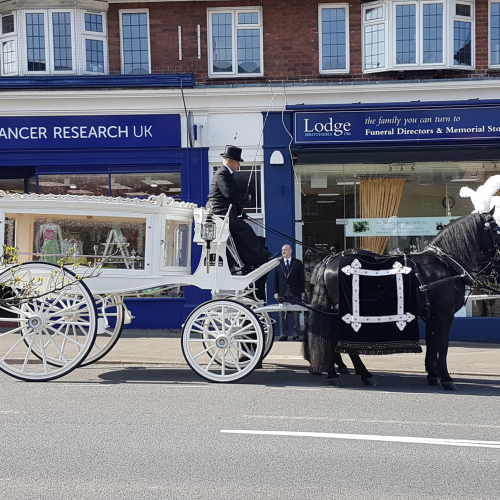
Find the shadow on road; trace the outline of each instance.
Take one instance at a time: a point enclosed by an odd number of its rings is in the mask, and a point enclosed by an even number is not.
[[[286,368],[265,368],[260,370],[256,370],[243,380],[229,385],[259,386],[272,388],[293,389],[318,389],[348,391],[366,391],[404,393],[438,394],[488,396],[500,396],[500,379],[458,376],[454,378],[459,392],[446,391],[441,387],[432,387],[427,384],[425,375],[421,374],[373,372],[378,383],[377,387],[365,386],[359,376],[353,374],[341,376],[343,388],[336,388],[328,385],[326,375],[318,376],[311,375],[307,370]],[[118,369],[114,368],[99,374],[98,378],[104,383],[119,384],[128,383],[204,385],[214,388],[226,385],[206,381],[188,368],[174,367],[127,367]]]

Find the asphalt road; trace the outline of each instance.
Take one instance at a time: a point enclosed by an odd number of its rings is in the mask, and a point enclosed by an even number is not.
[[[338,499],[498,499],[500,495],[500,378],[455,377],[459,391],[454,393],[426,385],[423,375],[376,373],[380,387],[364,387],[355,375],[343,376],[344,389],[326,387],[325,378],[290,369],[258,370],[239,384],[209,384],[187,369],[160,367],[97,367],[82,368],[59,380],[48,383],[23,383],[0,373],[0,493],[5,500],[30,499],[70,500],[85,499],[224,499]]]

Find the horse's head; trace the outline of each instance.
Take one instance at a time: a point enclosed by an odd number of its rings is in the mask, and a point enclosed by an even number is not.
[[[500,229],[493,215],[494,209],[492,212],[471,214],[454,220],[439,233],[433,241],[431,245],[436,246],[462,264],[468,271],[476,273],[491,270],[496,264],[500,266]]]
[[[483,214],[484,220],[483,233],[483,237],[481,241],[481,258],[478,258],[479,269],[478,272],[483,275],[491,275],[495,280],[498,275],[496,268],[500,267],[500,228],[495,218],[494,219],[495,206],[489,213]]]

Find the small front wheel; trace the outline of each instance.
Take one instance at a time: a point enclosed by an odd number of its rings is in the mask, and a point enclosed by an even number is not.
[[[182,329],[182,348],[185,359],[189,365],[198,375],[212,382],[232,382],[241,380],[253,371],[261,359],[264,347],[264,336],[261,323],[253,311],[241,303],[225,299],[223,300],[214,300],[204,303],[193,311],[188,318]]]

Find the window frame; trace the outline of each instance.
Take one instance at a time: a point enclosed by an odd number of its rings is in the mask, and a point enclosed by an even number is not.
[[[500,56],[498,64],[493,64],[491,59],[492,53],[491,47],[492,43],[491,32],[491,22],[492,4],[499,4],[500,9],[500,0],[492,1],[494,0],[489,0],[488,3],[488,67],[491,68],[496,69],[500,68]],[[500,46],[499,48],[499,54],[500,52]]]
[[[81,52],[82,56],[79,62],[81,66],[79,73],[89,75],[104,75],[109,73],[108,35],[107,12],[96,12],[88,10],[79,10],[79,22],[81,26],[81,44],[82,48]],[[86,69],[86,40],[94,40],[103,42],[103,48],[104,56],[103,60],[104,68],[104,72],[93,72]],[[103,31],[101,32],[87,31],[85,28],[85,14],[96,15],[102,16]]]
[[[0,24],[0,76],[4,77],[15,76],[19,75],[19,54],[18,31],[18,21],[15,10],[10,12],[5,12],[0,15],[0,23],[3,18],[12,15],[14,19],[14,31],[4,34],[2,32],[2,27]],[[5,73],[4,68],[5,60],[4,62],[3,44],[12,41],[15,43],[15,53],[16,57],[15,66],[15,71],[12,73]]]
[[[47,73],[56,75],[75,74],[77,73],[77,60],[76,47],[77,43],[76,36],[76,30],[75,21],[76,13],[75,9],[47,9],[49,22],[48,24],[49,44],[50,42],[49,57],[52,65]],[[55,13],[70,13],[71,35],[72,70],[60,70],[56,71],[54,66],[55,62],[54,37],[53,14]],[[47,46],[46,51],[47,53]]]
[[[140,8],[138,9],[119,9],[119,25],[120,47],[121,74],[126,74],[124,70],[125,61],[124,58],[123,28],[123,14],[146,14],[147,18],[148,47],[148,63],[149,69],[148,74],[152,74],[151,55],[151,42],[150,23],[149,8]]]
[[[318,40],[319,62],[319,74],[346,74],[350,72],[350,43],[349,36],[350,32],[349,25],[349,3],[320,3],[318,6]],[[322,28],[322,9],[344,9],[345,13],[345,37],[346,51],[345,55],[346,59],[346,64],[345,68],[337,69],[329,69],[327,70],[323,69],[323,46],[322,39],[323,35]]]
[[[260,78],[264,76],[264,60],[263,37],[263,24],[262,7],[250,7],[237,7],[233,8],[221,7],[207,8],[207,20],[208,74],[209,78]],[[231,72],[213,72],[213,46],[212,42],[213,38],[212,17],[212,13],[223,14],[231,14],[232,50],[232,63],[234,70]],[[238,29],[259,29],[260,53],[260,73],[238,73],[238,67],[237,54],[238,50],[237,43],[237,33]],[[259,18],[259,23],[255,24],[239,24],[236,16],[240,13],[247,13],[249,12],[258,12]]]
[[[1,17],[8,15],[14,15],[14,32],[3,35],[0,32],[0,42],[14,40],[16,45],[16,73],[3,74],[3,52],[0,56],[0,76],[76,75],[89,74],[95,75],[109,74],[107,12],[71,7],[69,8],[27,9],[20,9],[3,13]],[[53,32],[53,20],[52,13],[70,13],[71,31],[71,42],[72,70],[53,70],[55,59]],[[27,14],[44,14],[45,59],[46,69],[42,71],[28,71],[27,31],[26,18]],[[86,55],[85,42],[86,38],[103,40],[104,62],[104,73],[86,72]],[[85,27],[85,13],[101,15],[103,20],[103,33],[97,32],[86,32]]]
[[[388,2],[384,0],[380,2],[372,2],[362,5],[361,14],[361,29],[362,51],[362,61],[363,73],[369,73],[387,71],[389,67],[388,38],[388,28],[389,24],[388,13]],[[375,68],[365,69],[366,57],[365,46],[366,48],[366,39],[365,26],[384,25],[384,57],[385,65]],[[383,17],[367,21],[365,20],[366,12],[372,8],[374,9],[382,6],[382,16]]]
[[[466,22],[470,22],[471,26],[471,65],[454,65],[454,55],[452,52],[451,59],[451,66],[456,69],[471,69],[475,68],[476,47],[475,38],[475,26],[476,22],[475,9],[475,2],[470,0],[460,1],[462,0],[456,0],[451,2],[452,6],[451,21],[453,24],[451,28],[454,32],[454,21]],[[456,5],[459,4],[470,5],[471,11],[471,17],[461,16],[456,14]],[[454,43],[454,34],[453,36],[453,45]],[[451,49],[452,51],[455,49]]]
[[[475,54],[476,50],[475,35],[475,0],[384,0],[379,2],[371,2],[362,5],[361,25],[362,29],[362,57],[363,73],[374,73],[386,71],[406,71],[436,69],[471,70],[475,68]],[[443,42],[442,46],[443,58],[442,62],[424,63],[424,53],[423,20],[424,6],[433,4],[443,4]],[[397,64],[397,30],[396,25],[397,19],[396,12],[399,5],[416,5],[415,22],[416,41],[415,48],[416,52],[415,63]],[[367,9],[385,7],[383,19],[385,23],[385,66],[377,68],[366,68],[366,52],[365,27],[374,24],[382,24],[381,19],[365,21]],[[471,22],[471,65],[454,65],[454,21]],[[456,4],[470,5],[471,17],[466,17],[456,15]]]

